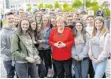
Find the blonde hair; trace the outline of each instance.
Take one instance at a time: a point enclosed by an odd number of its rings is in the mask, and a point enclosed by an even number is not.
[[[106,31],[107,33],[107,30],[105,26],[105,22],[103,17],[96,17],[94,21],[94,27],[92,33],[92,37],[94,37],[96,35],[97,31],[96,27],[95,26],[95,22],[98,20],[102,22],[103,24],[102,28],[100,30],[100,36],[102,36]]]
[[[50,16],[49,15],[46,15],[42,16],[42,21],[43,19],[43,18],[47,18],[48,20],[48,25],[49,27],[51,23]],[[43,25],[43,21],[42,24],[42,28],[41,26],[42,30],[44,28]]]
[[[61,22],[61,21],[65,22],[65,18],[61,16],[58,16],[56,19],[57,22]]]

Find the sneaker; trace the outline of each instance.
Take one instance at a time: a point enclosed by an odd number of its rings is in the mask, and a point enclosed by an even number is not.
[[[53,73],[52,69],[49,69],[48,72],[47,76],[48,78],[52,78],[53,77]]]

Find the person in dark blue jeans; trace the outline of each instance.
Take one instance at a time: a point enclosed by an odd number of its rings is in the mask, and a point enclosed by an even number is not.
[[[7,78],[13,78],[15,74],[14,71],[15,71],[15,67],[13,66],[12,65],[12,61],[3,61],[5,69],[6,69],[7,74]]]
[[[80,21],[79,21],[75,23],[75,30],[74,34],[75,38],[75,45],[73,45],[72,50],[72,59],[74,67],[75,75],[76,78],[87,78],[88,76],[89,63],[88,54],[88,46],[90,45],[88,45],[90,38],[89,34],[85,31],[83,23]]]
[[[1,53],[3,60],[4,66],[7,74],[7,78],[13,78],[14,76],[14,72],[15,70],[13,65],[12,67],[12,60],[13,62],[11,55],[11,46],[10,39],[15,32],[13,29],[14,15],[12,12],[10,12],[6,14],[6,19],[7,25],[2,28],[1,33],[1,42],[0,40],[1,44]]]
[[[14,58],[15,62],[15,69],[19,78],[30,78],[28,77],[34,78],[38,78],[38,71],[36,65],[36,64],[40,64],[40,58],[38,54],[39,54],[39,53],[34,45],[33,41],[31,37],[29,29],[30,29],[30,25],[29,27],[30,23],[29,20],[25,19],[23,19],[22,21],[21,19],[20,25],[18,29],[16,34],[14,35],[13,36],[11,42],[11,49],[12,57]]]

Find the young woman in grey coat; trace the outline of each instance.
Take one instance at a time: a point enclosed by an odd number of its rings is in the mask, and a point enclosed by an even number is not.
[[[73,61],[72,59],[73,62],[75,74],[76,79],[77,78],[87,78],[88,74],[89,65],[88,54],[88,45],[90,38],[89,34],[85,31],[84,26],[82,22],[78,21],[77,23],[76,21],[75,28],[75,33],[74,31],[75,39],[75,45],[73,45],[72,50],[72,57]]]

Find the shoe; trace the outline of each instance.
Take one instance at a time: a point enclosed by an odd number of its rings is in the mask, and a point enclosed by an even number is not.
[[[48,72],[47,76],[48,78],[52,78],[53,77],[53,73],[52,69],[49,69]]]

